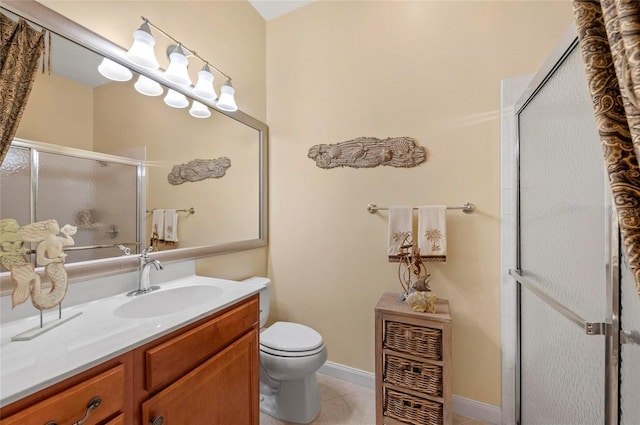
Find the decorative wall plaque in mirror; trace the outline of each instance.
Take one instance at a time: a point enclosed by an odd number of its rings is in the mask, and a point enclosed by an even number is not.
[[[186,109],[169,108],[160,97],[143,96],[133,88],[138,76],[142,75],[160,83],[165,94],[171,89],[192,98],[189,88],[175,85],[159,77],[162,70],[149,71],[127,61],[125,50],[36,2],[30,1],[0,2],[0,11],[11,18],[24,17],[31,25],[48,29],[52,35],[51,72],[38,74],[9,155],[3,164],[0,190],[0,218],[15,218],[22,226],[36,220],[51,218],[78,225],[80,233],[73,251],[66,260],[71,279],[129,270],[137,266],[136,256],[124,256],[127,247],[132,254],[151,244],[154,210],[177,211],[176,237],[169,243],[155,243],[161,250],[152,254],[163,261],[190,259],[266,246],[266,188],[268,128],[265,124],[240,111],[227,112],[216,109],[212,103],[207,104],[212,113],[208,119],[193,118]],[[212,160],[224,157],[230,161],[223,178],[205,178],[176,185],[168,180],[174,166],[197,160]],[[133,72],[133,78],[125,83],[103,78],[96,69],[104,57],[126,66]],[[72,188],[67,196],[62,196],[62,188]],[[39,154],[39,160],[33,163],[33,150]],[[87,261],[111,257],[108,261]],[[3,275],[3,290],[6,284],[6,271]]]

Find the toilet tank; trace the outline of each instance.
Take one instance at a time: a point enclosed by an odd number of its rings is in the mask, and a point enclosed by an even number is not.
[[[252,277],[241,281],[244,282],[249,282],[257,284],[261,284],[265,287],[259,292],[260,318],[260,328],[262,329],[265,325],[267,321],[269,315],[270,307],[270,286],[271,282],[269,278],[263,277]]]

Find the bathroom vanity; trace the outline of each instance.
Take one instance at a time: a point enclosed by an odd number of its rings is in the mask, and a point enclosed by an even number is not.
[[[210,281],[233,295],[221,292],[213,303],[187,308],[182,312],[152,317],[113,317],[111,326],[93,322],[98,315],[92,310],[114,311],[131,301],[118,296],[77,307],[83,311],[83,316],[31,341],[7,342],[3,334],[3,355],[1,420],[3,425],[60,425],[75,424],[116,425],[259,424],[259,369],[258,342],[259,304],[257,290],[253,285],[233,283],[222,285],[220,279],[195,277],[165,286],[156,294],[169,293],[179,304],[181,295],[175,290],[194,285],[201,288]],[[109,326],[112,335],[86,337],[96,342],[84,344],[79,340],[84,336],[81,327],[94,324],[100,331]],[[21,359],[31,367],[11,364],[20,360],[12,354],[20,354],[22,350],[28,354]],[[144,302],[134,306],[141,316],[146,316]],[[83,358],[95,358],[93,362],[77,364]],[[155,296],[153,292],[139,297]],[[55,372],[67,368],[67,373]],[[67,353],[62,353],[62,346],[66,347]]]
[[[403,425],[408,421],[413,424],[426,425],[452,425],[452,405],[451,384],[452,380],[451,357],[451,320],[448,300],[437,299],[435,314],[415,312],[405,303],[397,302],[398,294],[384,292],[375,309],[376,405],[376,424],[381,425]]]

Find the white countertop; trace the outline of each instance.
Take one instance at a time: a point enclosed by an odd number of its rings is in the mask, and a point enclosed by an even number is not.
[[[135,298],[121,294],[63,309],[63,318],[82,311],[81,315],[29,341],[11,341],[13,336],[39,325],[39,316],[5,323],[0,328],[0,407],[4,406],[117,356],[227,307],[260,291],[263,285],[247,282],[241,282],[197,276],[191,276],[161,284],[161,289],[151,294],[174,288],[195,285],[213,285],[222,289],[221,294],[212,300],[185,309],[176,313],[140,319],[120,318],[113,313],[116,308]],[[57,311],[45,314],[45,321],[57,318]]]

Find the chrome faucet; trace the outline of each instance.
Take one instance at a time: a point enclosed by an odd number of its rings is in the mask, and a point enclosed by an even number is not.
[[[127,296],[134,296],[144,294],[159,289],[159,286],[150,286],[149,275],[151,265],[155,266],[156,270],[163,270],[163,266],[160,261],[150,258],[149,254],[153,249],[151,246],[143,250],[140,259],[139,286],[137,290],[128,293]]]

